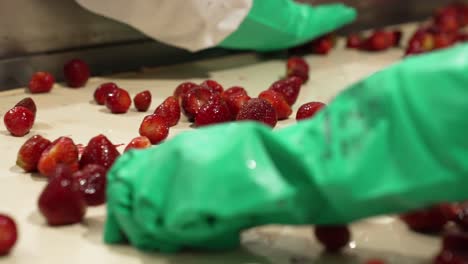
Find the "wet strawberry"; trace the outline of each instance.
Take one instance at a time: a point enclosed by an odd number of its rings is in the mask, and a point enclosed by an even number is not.
[[[154,114],[163,118],[166,120],[169,126],[175,126],[179,122],[181,114],[179,103],[176,97],[174,96],[170,96],[164,100],[162,104],[158,106],[154,112]]]
[[[76,88],[78,88],[84,86],[87,82],[90,76],[90,69],[87,63],[82,60],[78,59],[72,59],[65,64],[63,69],[64,73],[65,80],[69,87]]]
[[[42,153],[51,143],[49,140],[39,135],[35,135],[27,140],[21,147],[18,152],[17,157],[16,164],[20,167],[27,172],[33,172],[37,170],[38,163]]]
[[[195,87],[198,86],[198,85],[192,82],[185,82],[178,85],[173,94],[177,99],[180,99],[182,96],[184,94],[190,90],[190,89]]]
[[[3,256],[8,254],[14,246],[17,240],[18,234],[18,232],[16,224],[14,220],[9,216],[4,214],[0,214],[0,256]]]
[[[193,121],[201,107],[216,96],[219,96],[210,89],[203,87],[198,86],[193,88],[186,93],[182,97],[182,111],[189,121]]]
[[[313,53],[318,54],[324,55],[328,54],[330,50],[334,47],[334,39],[332,35],[330,34],[326,34],[328,35],[322,36],[320,37],[311,42],[311,46],[312,50]]]
[[[39,160],[38,165],[38,169],[41,174],[47,177],[51,177],[53,173],[56,169],[57,165],[64,164],[70,167],[72,171],[77,171],[79,166],[78,161],[78,150],[72,139],[67,137],[60,137],[51,143],[42,153]]]
[[[31,78],[28,87],[31,93],[44,93],[48,92],[52,89],[55,82],[55,79],[52,74],[51,74],[47,72],[36,72]]]
[[[222,93],[224,91],[223,86],[217,82],[213,80],[205,80],[204,82],[200,84],[200,86],[208,88],[212,90],[213,92],[221,94],[219,93]]]
[[[106,101],[106,107],[113,113],[117,114],[122,113],[126,113],[130,107],[132,101],[129,94],[126,90],[119,88],[115,90],[107,96]]]
[[[291,107],[289,105],[284,98],[283,95],[273,90],[268,90],[261,92],[258,97],[264,99],[270,103],[274,108],[277,116],[277,119],[280,120],[287,119],[292,113]]]
[[[195,124],[198,126],[203,126],[213,124],[228,122],[232,120],[232,116],[227,105],[222,98],[218,98],[210,101],[201,107],[198,113],[195,118]]]
[[[124,150],[125,153],[131,149],[143,149],[148,148],[152,146],[151,142],[147,137],[143,136],[138,136],[130,141],[130,142],[126,147]]]
[[[318,102],[309,102],[302,105],[301,105],[296,114],[296,120],[300,120],[307,119],[312,117],[320,110],[326,106],[324,103]]]
[[[361,46],[362,49],[369,51],[381,51],[385,50],[389,48],[393,45],[391,36],[387,32],[380,30],[376,30],[365,40]]]
[[[291,106],[295,103],[299,94],[301,86],[302,86],[302,80],[297,77],[293,76],[282,80],[277,81],[272,84],[269,89],[281,93],[284,97],[287,103]]]
[[[119,152],[109,139],[101,134],[91,138],[84,150],[79,163],[81,168],[89,164],[97,164],[102,166],[107,169],[111,167],[116,159],[120,156]]]
[[[294,76],[298,77],[302,79],[303,83],[307,82],[309,78],[309,66],[305,60],[303,58],[299,57],[291,57],[287,60],[286,69],[286,76],[289,77]]]
[[[140,126],[139,131],[140,135],[148,138],[152,144],[157,144],[166,139],[169,133],[169,127],[165,118],[162,117],[155,114],[153,114],[145,117],[142,122]]]
[[[80,222],[83,218],[86,212],[86,203],[80,191],[78,182],[74,181],[70,171],[68,175],[62,174],[51,178],[39,197],[38,204],[39,210],[44,217],[46,218],[48,225],[54,226],[74,224]]]
[[[104,83],[97,87],[93,95],[95,100],[97,104],[102,105],[104,105],[106,101],[107,96],[115,91],[118,87],[115,83],[110,82],[108,83]]]
[[[136,109],[141,112],[145,112],[149,109],[152,99],[152,97],[150,91],[146,90],[135,95],[134,100],[133,98],[134,104]]]
[[[238,113],[242,106],[252,98],[246,94],[248,93],[241,87],[231,87],[222,93],[221,95],[224,100],[229,108],[230,111],[232,115],[232,119],[236,119]]]
[[[403,214],[399,216],[407,225],[410,229],[417,232],[426,233],[430,233],[437,232],[441,231],[447,222],[447,219],[443,212],[440,208],[436,206],[432,206],[432,207],[424,209],[412,211]]]
[[[276,114],[275,110],[271,104],[265,100],[260,98],[252,98],[242,106],[237,116],[236,120],[240,121],[245,120],[249,120],[261,122],[269,126],[274,127],[277,122]]]
[[[362,39],[361,35],[357,34],[351,34],[347,36],[346,47],[348,48],[355,49],[359,49],[361,45],[363,40]]]
[[[28,109],[36,115],[37,109],[36,105],[32,98],[28,97],[19,101],[15,106],[20,106],[24,107]]]
[[[15,106],[7,112],[4,116],[4,123],[8,131],[14,136],[20,137],[28,134],[34,123],[35,119],[35,114],[27,108],[20,106]]]
[[[315,236],[320,243],[324,246],[327,251],[335,252],[340,250],[348,244],[350,240],[351,234],[347,226],[343,226],[315,226],[314,231]]]
[[[88,206],[95,206],[99,205],[104,204],[106,200],[106,196],[105,192],[106,188],[106,174],[107,170],[103,166],[96,164],[88,164],[80,170],[74,173],[73,177],[75,181],[78,181],[79,185],[79,189],[85,201]]]

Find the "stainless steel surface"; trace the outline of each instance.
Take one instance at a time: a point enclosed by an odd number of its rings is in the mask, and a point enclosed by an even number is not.
[[[196,59],[208,55],[213,56],[224,55],[227,51],[219,50],[212,50],[194,54],[151,40],[127,25],[95,15],[82,8],[72,0],[14,0],[16,1],[1,1],[0,30],[0,90],[25,85],[34,71],[45,70],[52,72],[61,81],[63,62],[72,57],[84,58],[91,64],[94,74],[98,75],[111,72],[134,70],[144,66],[157,66]],[[357,8],[359,15],[358,21],[340,31],[346,32],[417,20],[428,17],[436,7],[452,2],[451,0],[341,0],[347,4]],[[313,4],[336,2],[332,0],[298,0]]]

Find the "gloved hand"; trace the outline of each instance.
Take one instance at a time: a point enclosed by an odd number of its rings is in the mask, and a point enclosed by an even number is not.
[[[109,243],[123,242],[127,237],[131,244],[141,249],[155,249],[165,251],[176,251],[186,246],[205,249],[223,249],[238,246],[240,230],[263,224],[340,224],[375,215],[401,212],[426,206],[436,202],[468,199],[468,119],[465,115],[468,111],[468,44],[450,49],[408,58],[355,84],[343,92],[325,109],[314,118],[276,131],[256,123],[234,123],[202,128],[184,133],[154,148],[129,152],[120,157],[110,171],[108,179],[107,200],[108,217],[105,228],[105,241]]]
[[[201,0],[140,0],[136,1],[118,0],[75,0],[82,6],[93,12],[128,24],[150,37],[167,44],[192,51],[198,51],[204,49],[215,47],[256,50],[262,51],[284,49],[309,41],[314,38],[337,29],[342,26],[353,21],[356,16],[355,10],[340,4],[312,7],[308,5],[296,3],[292,0],[237,0],[223,1]]]
[[[340,4],[335,4],[321,5],[314,7],[289,0],[271,0],[267,1],[257,0],[253,0],[253,6],[247,16],[236,31],[235,31],[219,44],[220,47],[238,49],[250,49],[260,51],[268,51],[288,48],[302,44],[315,38],[335,30],[355,20],[356,16],[356,12],[353,8]]]

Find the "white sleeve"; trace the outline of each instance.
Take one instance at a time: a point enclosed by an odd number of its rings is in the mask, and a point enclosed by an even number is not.
[[[167,44],[192,51],[196,51],[207,48],[214,47],[236,30],[248,14],[252,6],[252,0],[131,0],[76,0],[80,5],[89,10],[100,15],[126,23],[150,37]]]

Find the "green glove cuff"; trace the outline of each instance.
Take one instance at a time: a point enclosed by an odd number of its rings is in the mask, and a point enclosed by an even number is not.
[[[463,200],[468,198],[468,118],[462,114],[468,113],[467,95],[468,89],[468,44],[450,49],[406,59],[354,85],[341,94],[324,110],[314,118],[275,132],[263,125],[256,123],[234,123],[202,128],[180,134],[173,139],[151,149],[130,151],[119,158],[108,174],[107,200],[108,217],[105,232],[105,241],[110,243],[123,242],[126,238],[137,248],[174,251],[187,247],[215,250],[238,246],[240,230],[263,224],[337,224],[385,213],[394,213],[426,206],[434,202]]]
[[[235,32],[222,41],[220,47],[236,49],[250,49],[260,51],[267,51],[283,49],[302,44],[315,38],[335,30],[353,21],[356,17],[356,12],[354,9],[341,4],[322,5],[315,7],[306,4],[302,4],[289,0],[274,0],[262,1],[254,0],[252,9],[247,17]]]

